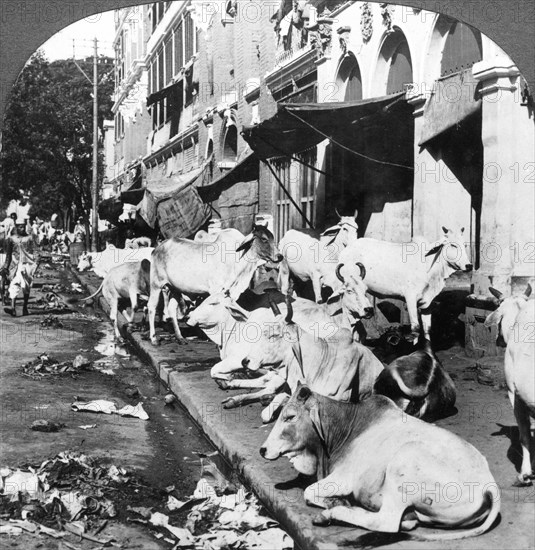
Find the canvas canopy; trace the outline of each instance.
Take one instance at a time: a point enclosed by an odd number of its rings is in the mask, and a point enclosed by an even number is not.
[[[295,154],[306,150],[329,138],[350,148],[356,137],[363,127],[382,125],[387,129],[389,123],[413,124],[412,115],[413,108],[406,102],[404,92],[398,94],[355,101],[335,103],[280,103],[277,113],[271,118],[255,126],[246,127],[241,134],[261,160]]]

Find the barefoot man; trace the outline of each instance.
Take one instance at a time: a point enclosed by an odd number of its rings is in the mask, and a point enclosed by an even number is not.
[[[33,236],[27,234],[26,223],[22,220],[17,220],[14,231],[6,243],[6,257],[4,265],[0,269],[3,281],[2,286],[2,292],[4,288],[6,278],[10,281],[8,292],[11,304],[5,311],[16,317],[16,300],[19,293],[22,289],[23,297],[23,315],[28,315],[28,302],[33,279],[39,260],[39,252],[37,243]],[[3,293],[5,302],[7,296]]]

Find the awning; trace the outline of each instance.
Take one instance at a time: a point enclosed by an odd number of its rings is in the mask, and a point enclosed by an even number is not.
[[[151,94],[147,97],[147,107],[149,107],[153,104],[169,96],[182,85],[182,81],[178,81],[158,91]]]
[[[123,202],[116,197],[111,197],[100,202],[98,206],[98,214],[100,219],[108,221],[116,225],[118,222],[119,218],[123,211]]]
[[[421,147],[434,138],[458,124],[481,108],[481,99],[476,91],[477,83],[472,74],[472,68],[437,80],[432,94],[425,106],[423,117],[423,128],[419,143]]]
[[[239,182],[247,182],[259,180],[259,160],[257,156],[251,152],[243,159],[231,170],[223,174],[209,185],[198,187],[197,190],[200,196],[205,203],[212,202],[218,199],[223,192]]]
[[[367,126],[386,125],[386,122],[394,119],[403,124],[411,124],[413,108],[405,100],[405,92],[398,94],[349,102],[331,103],[285,103],[279,104],[278,112],[271,118],[255,126],[245,128],[242,135],[260,159],[291,155],[307,150],[327,138],[333,139],[350,148],[357,135]]]
[[[121,193],[120,198],[122,202],[128,204],[137,205],[143,198],[145,192],[145,188],[140,188],[136,189],[129,189]]]

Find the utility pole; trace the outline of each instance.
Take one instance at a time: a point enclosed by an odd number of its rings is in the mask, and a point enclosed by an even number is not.
[[[97,39],[95,36],[94,41],[93,78],[93,147],[92,170],[92,197],[91,244],[91,248],[93,252],[97,252],[98,246],[98,82],[97,59],[98,52],[97,49]]]

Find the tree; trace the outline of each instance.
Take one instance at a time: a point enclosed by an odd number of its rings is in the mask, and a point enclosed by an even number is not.
[[[91,205],[93,118],[92,86],[72,60],[49,61],[38,51],[25,66],[13,88],[6,111],[2,150],[0,156],[1,198],[0,205],[6,205],[11,199],[19,199],[24,195],[29,195],[32,206],[31,215],[47,218],[55,212],[67,210],[74,205],[77,211],[88,220]],[[101,56],[98,60],[99,90],[99,103],[98,124],[102,135],[103,121],[112,117],[113,60]],[[89,58],[77,62],[86,74],[93,77],[93,59]],[[103,176],[103,157],[99,155],[99,183]]]

